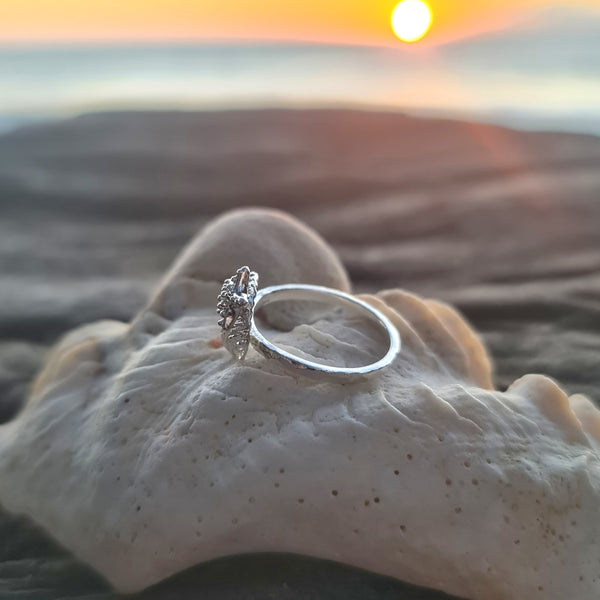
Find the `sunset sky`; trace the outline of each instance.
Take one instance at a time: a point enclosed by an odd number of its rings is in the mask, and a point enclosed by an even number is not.
[[[390,25],[390,16],[397,0],[124,0],[37,0],[33,3],[15,0],[0,0],[0,43],[101,41],[128,40],[133,41],[243,39],[275,39],[362,44],[396,44]],[[434,43],[473,35],[519,22],[529,11],[554,6],[600,6],[600,0],[577,0],[553,2],[546,0],[429,0],[435,22],[427,39]]]

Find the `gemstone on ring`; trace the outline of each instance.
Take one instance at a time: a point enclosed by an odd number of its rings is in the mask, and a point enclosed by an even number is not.
[[[251,323],[255,297],[258,289],[258,275],[247,266],[243,266],[237,270],[236,274],[224,281],[217,300],[217,312],[220,317],[218,324],[222,329],[221,337],[225,348],[238,360],[243,360],[249,348]]]

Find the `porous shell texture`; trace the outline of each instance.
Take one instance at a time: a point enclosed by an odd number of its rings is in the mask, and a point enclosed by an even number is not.
[[[281,213],[254,210],[229,213],[211,224],[192,241],[132,323],[102,321],[72,331],[55,346],[20,415],[0,428],[0,503],[10,511],[28,515],[123,592],[139,590],[199,562],[240,552],[283,551],[331,559],[467,598],[489,600],[600,598],[600,460],[600,413],[586,397],[566,395],[555,382],[541,375],[527,375],[504,392],[493,390],[490,361],[477,335],[452,307],[397,289],[361,297],[389,316],[402,337],[402,351],[389,370],[369,380],[345,383],[305,378],[250,350],[244,363],[237,363],[220,345],[214,305],[221,281],[246,264],[260,273],[261,286],[299,281],[349,290],[347,274],[331,249],[307,227]],[[358,318],[352,324],[324,317],[286,332],[270,331],[275,340],[306,355],[335,364],[372,360],[377,346],[373,331]]]

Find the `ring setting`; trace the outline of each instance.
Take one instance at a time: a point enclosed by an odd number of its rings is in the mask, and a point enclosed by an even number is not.
[[[222,329],[222,340],[225,347],[236,359],[243,360],[249,347],[251,326],[254,301],[258,287],[258,274],[245,266],[238,269],[235,275],[225,280],[223,284],[217,300],[217,311],[220,317],[218,324]]]
[[[277,360],[284,368],[302,372],[306,375],[323,375],[333,379],[342,380],[364,378],[383,370],[393,362],[400,351],[401,343],[399,334],[396,328],[384,314],[369,304],[342,291],[320,286],[295,283],[272,286],[258,290],[258,274],[247,266],[239,268],[233,276],[225,280],[217,299],[218,324],[221,328],[221,335],[224,347],[238,360],[244,360],[250,344],[266,358]],[[323,302],[327,300],[349,305],[351,308],[360,310],[365,316],[373,321],[386,333],[388,344],[387,350],[383,357],[371,364],[355,367],[332,366],[306,359],[291,353],[268,340],[257,326],[254,316],[255,310],[260,306],[264,307],[273,302],[300,300]]]

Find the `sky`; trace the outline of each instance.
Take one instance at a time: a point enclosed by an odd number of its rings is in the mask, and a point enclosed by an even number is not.
[[[393,45],[398,43],[390,28],[390,15],[398,0],[35,0],[31,2],[20,0],[0,0],[0,43],[40,43],[136,41],[200,41],[242,39],[273,40],[295,40],[330,43]],[[436,44],[481,34],[494,29],[504,29],[523,20],[528,12],[556,6],[600,6],[599,0],[428,0],[435,19],[426,43]]]

